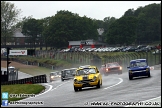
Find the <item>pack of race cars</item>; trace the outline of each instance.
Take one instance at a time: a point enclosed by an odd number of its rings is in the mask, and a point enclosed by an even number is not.
[[[73,83],[74,91],[82,90],[82,88],[91,87],[97,86],[96,87],[96,88],[100,88],[102,85],[102,75],[107,76],[110,74],[122,74],[122,67],[119,63],[115,62],[111,62],[113,63],[107,63],[103,65],[102,64],[99,70],[97,67],[98,66],[89,65],[79,66],[78,68],[74,68],[64,69],[60,71],[62,72],[55,71],[57,72],[51,72],[50,75],[50,81],[52,81],[58,78],[60,78],[62,82],[63,81],[66,80],[73,79]],[[131,80],[137,77],[145,76],[149,77],[151,76],[150,71],[151,71],[151,67],[148,65],[147,60],[148,59],[134,59],[136,60],[132,60],[129,62],[129,66],[127,67],[128,71],[128,76],[129,80]]]

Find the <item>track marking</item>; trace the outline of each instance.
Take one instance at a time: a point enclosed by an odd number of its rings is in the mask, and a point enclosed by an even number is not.
[[[150,99],[143,101],[142,102],[155,100],[156,99],[161,98],[161,96],[160,96],[158,97],[157,97]]]
[[[157,99],[159,99],[160,103],[161,101],[161,96],[157,97],[143,101],[139,101],[142,102],[149,102],[153,101]],[[131,106],[136,107],[134,106],[138,107],[136,106],[141,107],[137,105],[128,105],[123,107],[133,107]],[[148,107],[148,106],[140,106],[143,107]],[[154,106],[150,106],[149,107],[153,107]]]
[[[107,89],[115,86],[118,85],[123,82],[123,79],[122,78],[118,78],[120,81],[117,83],[111,86],[105,88],[103,89]]]
[[[56,89],[64,84],[69,83],[67,82],[71,82],[69,81],[66,82],[61,84],[50,90],[52,91]]]
[[[44,94],[48,92],[52,89],[53,86],[48,84],[44,84],[50,86],[50,88],[46,91],[40,94],[36,95],[36,97]]]

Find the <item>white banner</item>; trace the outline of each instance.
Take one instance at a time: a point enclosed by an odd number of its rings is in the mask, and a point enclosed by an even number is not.
[[[27,55],[27,50],[9,50],[9,55]]]

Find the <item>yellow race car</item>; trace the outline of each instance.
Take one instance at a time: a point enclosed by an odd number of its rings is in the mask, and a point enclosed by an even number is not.
[[[102,84],[102,77],[97,67],[95,66],[89,66],[87,67],[81,67],[76,70],[76,73],[74,77],[74,83],[73,81],[74,89],[75,91],[82,90],[82,88],[87,87],[91,87],[96,86],[97,88],[101,88],[100,87]]]

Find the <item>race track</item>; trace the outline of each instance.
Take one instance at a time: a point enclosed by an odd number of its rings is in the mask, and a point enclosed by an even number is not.
[[[63,82],[62,82],[60,78],[59,80],[44,84],[45,86],[46,84],[47,89],[43,94],[39,94],[39,95],[33,98],[28,98],[20,101],[43,101],[45,105],[27,105],[28,108],[29,107],[58,107],[99,107],[103,106],[106,107],[110,107],[116,103],[117,108],[118,107],[122,106],[126,106],[125,102],[131,102],[138,103],[139,101],[143,101],[147,100],[161,96],[161,70],[152,70],[151,73],[151,77],[149,78],[146,77],[134,79],[135,80],[129,80],[127,71],[126,73],[125,71],[124,73],[120,75],[114,74],[107,76],[103,76],[103,85],[98,89],[94,87],[95,88],[86,88],[81,91],[75,92],[73,88],[73,80],[67,80]],[[26,105],[8,105],[11,106],[17,107],[21,106],[25,107]],[[161,99],[161,97],[159,102],[156,102],[160,104],[160,105],[154,105],[157,106],[161,106]],[[151,104],[148,101],[147,104]]]

